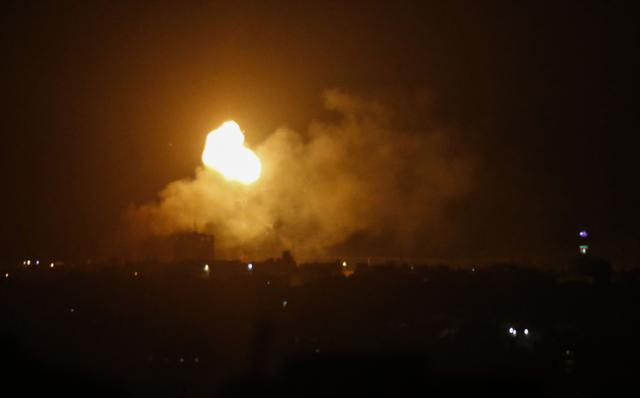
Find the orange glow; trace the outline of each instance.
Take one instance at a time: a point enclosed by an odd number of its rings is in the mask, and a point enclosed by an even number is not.
[[[202,160],[206,167],[217,171],[226,179],[230,181],[236,181],[248,185],[258,180],[261,174],[261,164],[260,160],[255,153],[244,145],[245,138],[238,124],[233,121],[227,121],[218,128],[210,132],[207,137],[204,150],[202,156]]]

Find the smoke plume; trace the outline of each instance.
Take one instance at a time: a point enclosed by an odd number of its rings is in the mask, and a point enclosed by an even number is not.
[[[217,172],[201,167],[196,168],[195,176],[170,183],[160,193],[156,201],[129,208],[125,217],[130,235],[135,243],[150,237],[192,231],[215,234],[217,256],[235,258],[242,256],[265,257],[277,255],[283,250],[292,250],[298,259],[310,259],[332,255],[335,250],[353,239],[380,241],[391,251],[418,244],[416,239],[425,239],[425,231],[437,232],[429,226],[442,225],[447,202],[467,193],[471,187],[471,160],[452,145],[450,134],[441,128],[413,131],[399,127],[393,110],[380,103],[359,98],[332,89],[324,94],[325,107],[339,116],[333,122],[313,122],[304,134],[285,128],[278,129],[254,149],[263,164],[262,177],[255,183],[249,186],[224,180]]]

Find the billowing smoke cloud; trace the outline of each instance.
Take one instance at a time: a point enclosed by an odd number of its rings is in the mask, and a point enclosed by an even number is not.
[[[339,115],[337,121],[327,123],[313,122],[304,134],[284,128],[278,129],[255,149],[263,167],[261,179],[249,186],[224,180],[217,172],[200,167],[196,169],[195,177],[172,182],[161,192],[156,202],[130,207],[126,217],[132,237],[139,241],[151,236],[165,236],[178,232],[197,231],[215,234],[217,255],[234,259],[240,256],[267,257],[277,255],[283,250],[292,250],[298,259],[310,259],[325,256],[355,237],[362,240],[383,241],[389,249],[415,243],[415,239],[431,224],[441,224],[444,208],[449,201],[466,193],[471,187],[471,163],[468,157],[452,151],[451,135],[437,127],[427,131],[404,131],[394,123],[393,110],[379,103],[364,100],[336,91],[329,91],[324,94],[325,106]]]

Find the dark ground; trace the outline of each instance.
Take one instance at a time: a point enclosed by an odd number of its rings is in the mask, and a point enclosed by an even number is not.
[[[626,385],[634,384],[640,350],[638,336],[640,292],[636,273],[614,274],[612,280],[503,267],[485,268],[474,271],[429,267],[359,268],[349,279],[339,275],[339,266],[276,276],[256,270],[232,275],[214,267],[208,279],[186,266],[119,266],[88,270],[69,268],[14,269],[0,281],[0,341],[3,387],[16,387],[21,395],[52,394],[100,396],[389,396],[415,395],[450,396],[486,393],[496,396],[546,396],[555,397],[618,396]],[[510,326],[517,330],[517,337],[508,332]]]

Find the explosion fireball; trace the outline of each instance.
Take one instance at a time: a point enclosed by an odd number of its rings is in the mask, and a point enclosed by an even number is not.
[[[206,167],[218,171],[227,181],[236,181],[248,185],[253,183],[258,180],[261,174],[261,162],[257,155],[251,150],[244,145],[245,137],[237,123],[233,121],[226,121],[219,127],[208,134],[202,156],[202,161]]]

